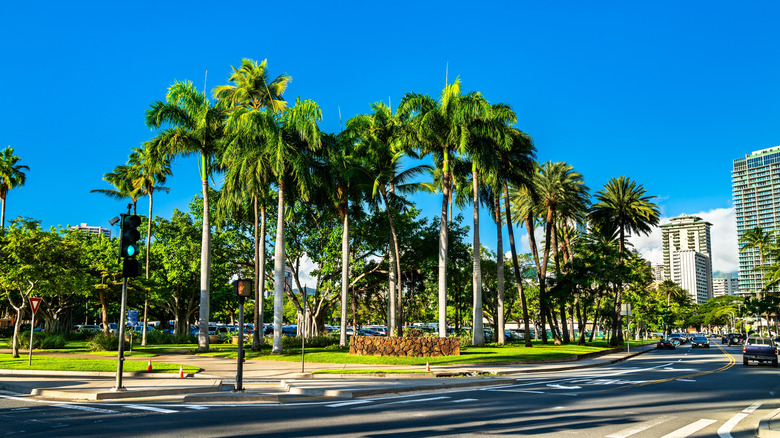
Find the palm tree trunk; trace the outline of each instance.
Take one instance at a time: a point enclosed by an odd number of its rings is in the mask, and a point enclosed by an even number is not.
[[[449,170],[448,155],[445,150],[443,182],[443,198],[440,224],[438,266],[438,313],[439,337],[446,337],[446,308],[447,264],[448,236],[447,209],[450,189],[449,184]]]
[[[482,291],[481,258],[481,246],[479,232],[479,193],[478,172],[472,170],[473,194],[473,204],[474,208],[473,219],[474,223],[473,238],[473,277],[472,281],[473,289],[473,322],[472,341],[474,346],[485,346],[483,320]]]
[[[523,316],[523,322],[525,333],[524,338],[526,347],[531,347],[532,343],[530,337],[530,324],[526,299],[523,288],[523,281],[519,267],[519,262],[517,258],[517,254],[512,224],[511,209],[507,184],[503,184],[506,218],[509,240],[514,272],[517,284],[518,291],[521,301]]]
[[[341,325],[339,346],[346,347],[347,302],[349,283],[349,253],[350,249],[349,240],[349,225],[348,208],[345,208],[343,214],[342,247],[342,261],[341,284]]]
[[[150,248],[151,230],[153,203],[153,190],[148,188],[149,203],[149,207],[146,244],[145,265],[145,280],[149,279]],[[144,309],[141,346],[146,346],[147,344],[148,306],[148,292],[146,290],[144,300]]]
[[[0,200],[0,228],[4,228],[5,216],[5,198],[1,199]]]
[[[541,323],[541,338],[542,344],[547,344],[546,323],[545,323],[547,316],[545,300],[545,280],[539,258],[538,249],[535,238],[533,222],[533,213],[529,212],[525,218],[525,222],[529,239],[529,247],[530,247],[537,271],[539,283],[539,319]],[[537,336],[540,335],[539,330],[537,330]]]
[[[209,348],[209,301],[210,295],[209,291],[210,271],[210,229],[209,212],[208,189],[208,177],[202,179],[203,201],[203,219],[201,249],[200,297],[199,327],[198,348],[199,351],[207,351]],[[204,156],[202,161],[204,168],[206,165],[206,157]]]
[[[259,201],[257,196],[253,196],[254,206],[254,253],[255,264],[254,268],[255,294],[254,319],[255,329],[252,336],[252,351],[260,351],[262,346],[262,338],[264,330],[263,323],[263,292],[262,292],[264,280],[264,260],[261,261],[261,250],[264,257],[264,231],[262,234],[263,238],[263,242],[260,241],[260,234]],[[264,217],[263,219],[263,227],[264,225]]]
[[[504,272],[503,237],[502,235],[501,215],[499,198],[500,194],[495,193],[493,197],[494,203],[494,214],[496,219],[497,231],[497,286],[498,290],[497,305],[497,342],[502,346],[505,342],[505,338],[504,333],[505,329],[504,308],[505,306],[504,301],[505,297]]]
[[[272,353],[281,353],[283,349],[282,342],[282,325],[284,298],[285,250],[284,245],[284,181],[280,178],[278,185],[278,205],[277,228],[274,257],[274,335]]]

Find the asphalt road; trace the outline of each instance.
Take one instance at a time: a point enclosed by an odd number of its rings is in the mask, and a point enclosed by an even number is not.
[[[24,398],[0,396],[0,434],[16,436],[130,436],[190,437],[209,436],[339,437],[350,436],[373,437],[485,436],[612,437],[755,437],[759,420],[780,406],[780,370],[766,365],[742,366],[740,346],[724,347],[713,339],[710,349],[681,347],[674,351],[654,351],[609,367],[585,369],[563,373],[548,373],[517,376],[516,384],[496,387],[351,400],[317,400],[279,404],[194,405],[177,401],[163,402],[62,403],[30,401]]]

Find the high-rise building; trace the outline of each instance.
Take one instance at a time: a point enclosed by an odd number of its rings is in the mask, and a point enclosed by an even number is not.
[[[734,204],[736,216],[737,237],[739,242],[745,232],[760,226],[765,232],[773,233],[780,224],[780,164],[780,145],[771,148],[760,150],[733,161],[732,182]],[[741,251],[744,245],[738,244],[740,249],[739,256],[739,276],[740,292],[744,294],[758,293],[763,287],[762,272],[756,268],[762,263],[758,248],[754,248]],[[765,264],[772,263],[772,260],[764,260]]]
[[[653,264],[652,263],[651,268],[651,269],[653,276],[654,281],[658,282],[662,282],[666,280],[667,278],[665,275],[665,265]]]
[[[111,231],[109,228],[105,228],[98,226],[89,226],[85,223],[82,223],[78,226],[71,226],[70,228],[73,230],[79,230],[85,233],[90,234],[102,234],[110,239],[111,237]]]
[[[712,257],[710,228],[712,224],[696,216],[683,215],[672,219],[666,224],[660,226],[662,233],[662,245],[664,265],[664,277],[673,281],[689,293],[693,302],[702,304],[713,296],[712,287]]]
[[[716,297],[727,295],[738,295],[740,290],[738,277],[733,277],[729,273],[726,278],[713,278],[713,296]]]

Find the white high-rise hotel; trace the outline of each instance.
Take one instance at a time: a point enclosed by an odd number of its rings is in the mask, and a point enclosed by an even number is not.
[[[682,216],[671,219],[669,223],[660,226],[662,232],[664,267],[664,277],[670,279],[682,288],[688,291],[692,302],[702,304],[713,297],[712,272],[712,258],[710,228],[711,224],[696,216]]]
[[[780,223],[780,145],[770,148],[756,151],[749,155],[734,160],[732,175],[733,197],[736,216],[737,235],[739,241],[745,232],[760,226],[766,232],[773,233]],[[762,273],[754,268],[760,265],[760,255],[758,249],[753,248],[739,253],[739,281],[741,293],[755,293],[763,288]],[[773,262],[765,259],[765,263]],[[739,244],[740,249],[745,245]]]

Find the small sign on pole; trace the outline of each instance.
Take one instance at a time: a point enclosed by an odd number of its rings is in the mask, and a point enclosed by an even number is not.
[[[36,297],[30,297],[29,300],[32,310],[33,315],[36,313],[42,301],[42,298]]]
[[[28,366],[31,366],[31,362],[33,346],[33,337],[35,326],[35,315],[43,299],[39,297],[30,297],[29,300],[31,307],[32,311],[31,324],[31,329],[29,347],[29,351]]]

